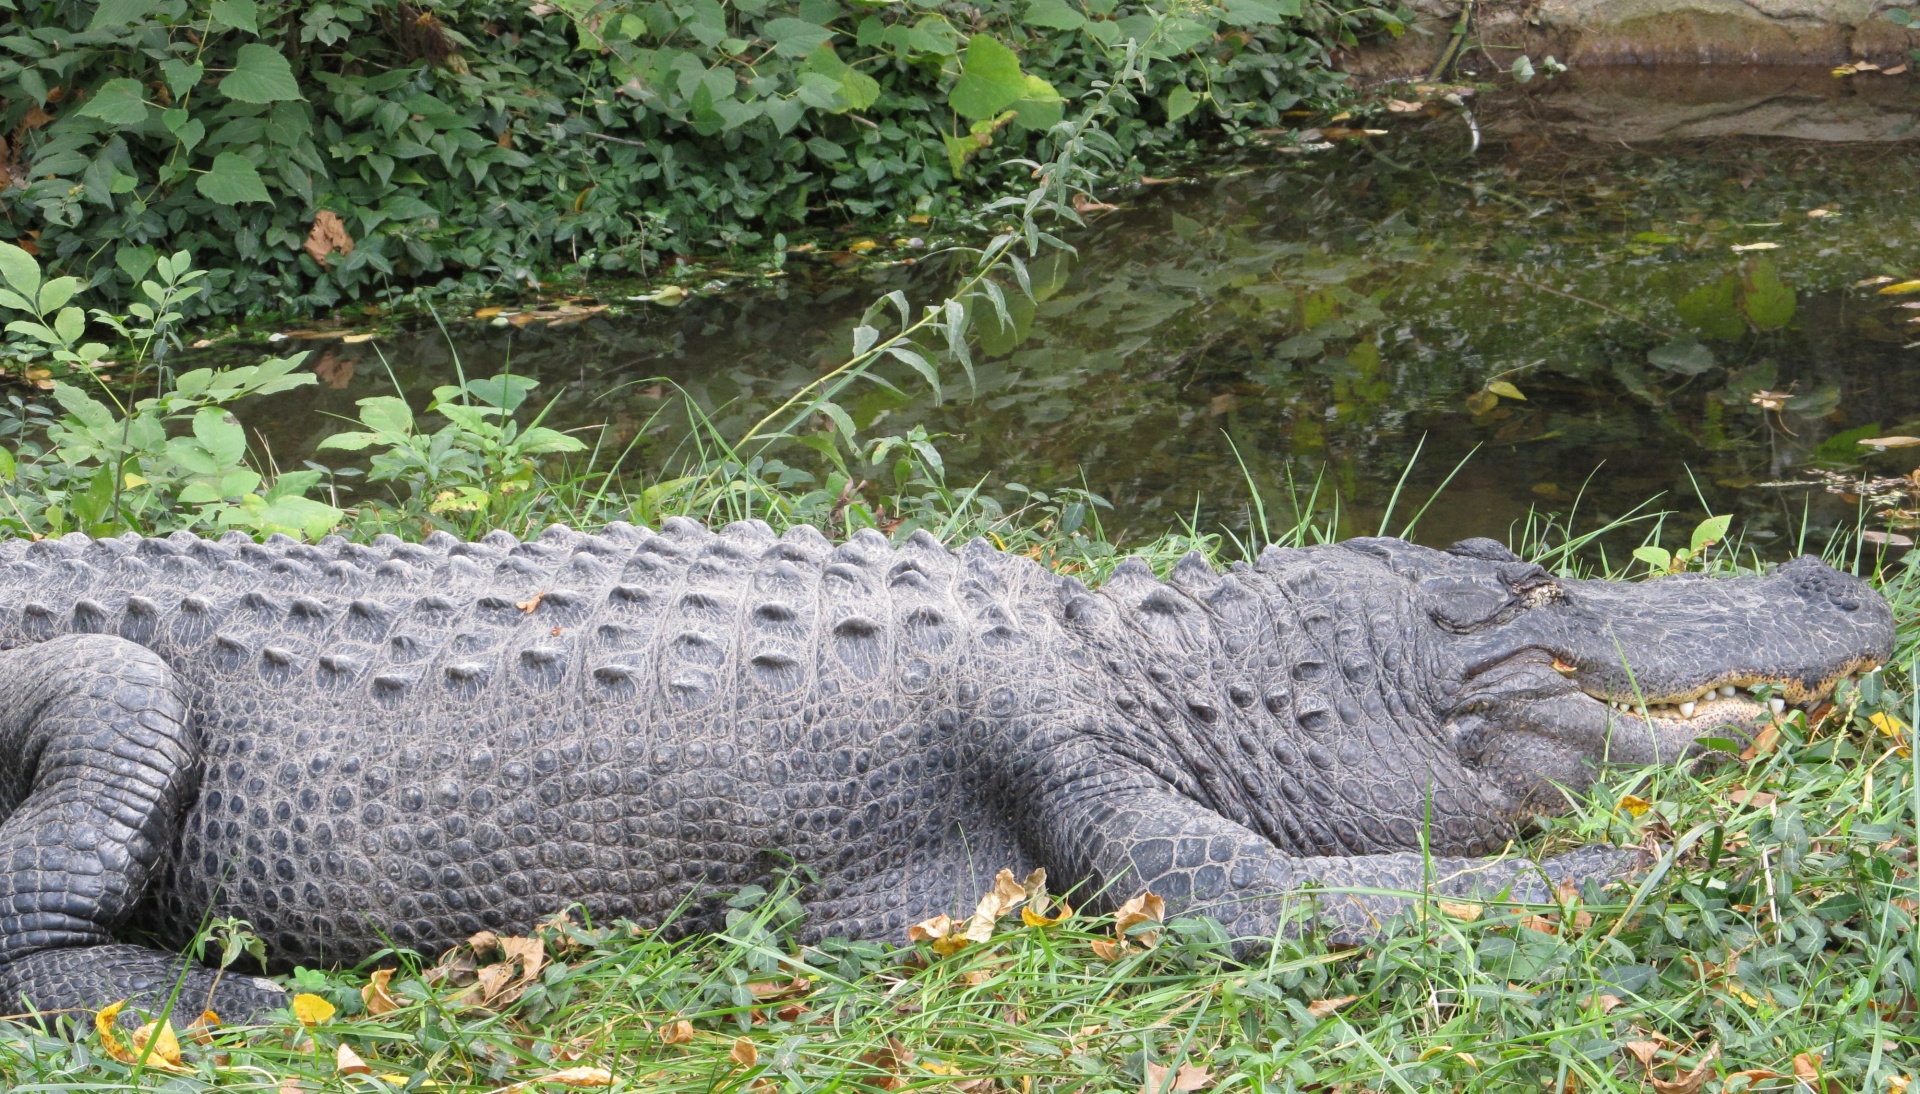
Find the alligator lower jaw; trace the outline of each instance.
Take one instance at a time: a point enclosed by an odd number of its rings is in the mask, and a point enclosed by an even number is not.
[[[1759,676],[1737,676],[1688,693],[1658,696],[1624,697],[1582,690],[1590,697],[1623,714],[1700,727],[1731,723],[1747,725],[1768,715],[1782,716],[1790,709],[1810,711],[1826,701],[1838,683],[1879,667],[1877,662],[1862,662],[1808,690],[1798,683]],[[1555,668],[1565,672],[1561,662],[1556,662]]]

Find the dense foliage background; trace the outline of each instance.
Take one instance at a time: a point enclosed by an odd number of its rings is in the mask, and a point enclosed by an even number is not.
[[[126,294],[162,254],[185,249],[210,276],[194,307],[203,312],[307,311],[429,283],[495,287],[557,272],[645,271],[665,253],[731,253],[809,224],[953,214],[1025,174],[1003,161],[1023,151],[1039,153],[1063,106],[1118,69],[1131,42],[1151,60],[1111,127],[1127,154],[1140,162],[1178,150],[1203,127],[1272,127],[1287,109],[1332,91],[1324,45],[1400,23],[1385,0],[1337,10],[1326,0],[987,0],[971,4],[926,0],[624,0],[620,3],[352,0],[299,4],[270,0],[0,0],[0,193],[0,236],[35,251],[50,271],[76,275],[109,297]]]

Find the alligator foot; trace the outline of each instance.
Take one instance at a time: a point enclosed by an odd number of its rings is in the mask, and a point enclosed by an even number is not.
[[[112,930],[139,901],[165,848],[172,845],[199,749],[172,672],[155,653],[118,637],[72,635],[0,654],[0,883],[0,1014],[73,1013],[127,1000],[130,1008],[160,1009],[180,978],[183,959],[152,950],[113,943]],[[225,977],[189,966],[175,1011],[197,1016],[210,998],[224,1020],[251,1018],[279,1004],[276,990],[250,977]]]
[[[11,1016],[52,1026],[63,1013],[72,1016],[76,1030],[86,1030],[93,1010],[116,1001],[126,1002],[119,1021],[132,1028],[166,1013],[175,1028],[184,1027],[210,1009],[226,1025],[256,1023],[272,1011],[287,1006],[287,993],[271,980],[230,972],[223,975],[174,955],[133,945],[106,945],[93,947],[52,949],[28,955],[0,968],[0,999],[32,1001],[33,1011],[21,1010]]]

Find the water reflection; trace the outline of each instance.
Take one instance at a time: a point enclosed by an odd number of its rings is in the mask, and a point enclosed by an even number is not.
[[[1727,119],[1789,113],[1801,133],[1821,111],[1854,119],[1832,133],[1891,137],[1912,111],[1911,87],[1886,79],[1844,110],[1791,82],[1747,91],[1714,77],[1596,77],[1477,105],[1487,143],[1470,157],[1463,120],[1454,115],[1395,120],[1392,135],[1310,156],[1248,162],[1207,181],[1142,190],[1076,238],[1080,259],[1039,270],[1041,303],[1015,309],[1010,327],[986,320],[973,383],[951,368],[939,399],[905,369],[845,400],[865,433],[884,436],[920,423],[941,433],[952,482],[1086,484],[1117,506],[1108,528],[1144,537],[1188,518],[1245,526],[1249,479],[1280,512],[1290,483],[1339,501],[1344,532],[1372,533],[1417,447],[1394,529],[1465,459],[1416,532],[1425,541],[1508,534],[1531,511],[1580,511],[1582,525],[1616,516],[1658,494],[1686,520],[1706,507],[1737,511],[1769,553],[1784,553],[1803,528],[1852,519],[1852,507],[1826,495],[1761,487],[1809,465],[1858,463],[1858,436],[1920,430],[1908,297],[1879,296],[1863,279],[1910,274],[1920,222],[1912,144],[1819,143],[1734,137],[1637,147],[1604,127],[1620,112],[1663,100],[1674,132],[1745,132]],[[629,445],[640,473],[667,465],[684,439],[686,416],[667,405],[677,384],[728,434],[738,434],[791,390],[843,358],[857,317],[876,296],[899,287],[919,302],[937,299],[954,275],[937,261],[866,272],[797,260],[784,285],[621,318],[503,331],[476,322],[389,339],[316,352],[322,386],[264,404],[248,416],[284,464],[307,456],[358,398],[447,382],[458,360],[469,376],[507,369],[540,377],[560,425],[604,424],[609,451]],[[1899,451],[1880,456],[1877,470],[1906,471]]]

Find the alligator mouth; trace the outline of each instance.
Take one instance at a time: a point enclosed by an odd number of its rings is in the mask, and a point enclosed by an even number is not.
[[[1621,693],[1611,690],[1596,690],[1578,680],[1578,668],[1555,658],[1552,666],[1585,695],[1608,706],[1613,712],[1633,718],[1645,718],[1695,731],[1722,725],[1750,725],[1770,717],[1784,717],[1790,709],[1811,712],[1826,702],[1840,682],[1879,668],[1879,660],[1865,657],[1845,666],[1843,670],[1811,687],[1801,680],[1735,672],[1705,685],[1681,692],[1661,694]]]

